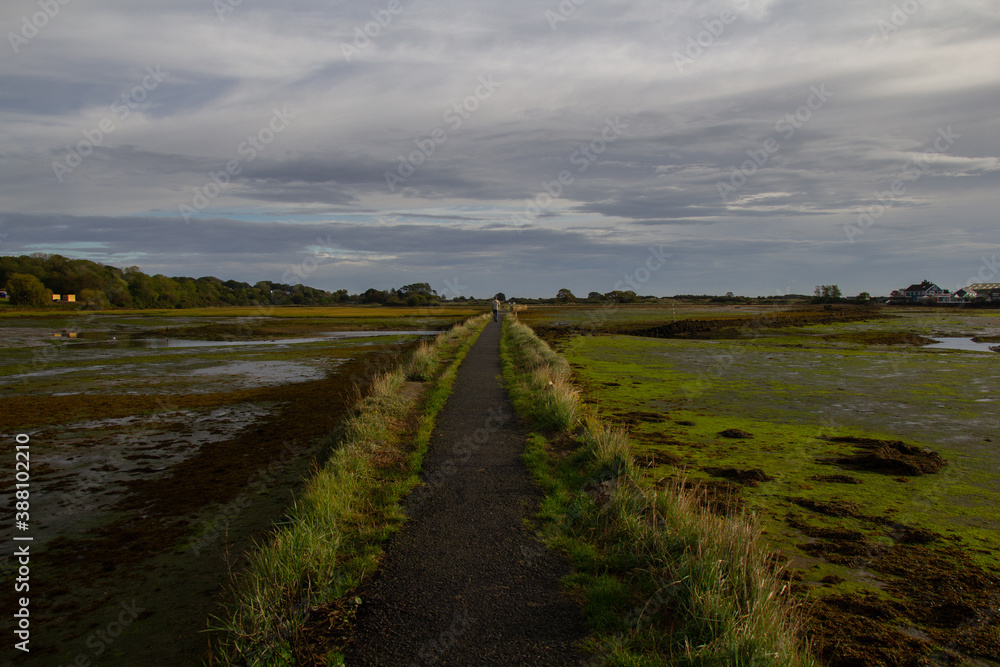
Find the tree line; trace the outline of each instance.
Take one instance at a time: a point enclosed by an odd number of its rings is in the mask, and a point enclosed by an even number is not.
[[[53,294],[75,294],[77,302],[89,308],[183,308],[229,306],[246,306],[262,304],[320,306],[324,305],[376,303],[380,304],[421,306],[437,302],[441,299],[428,283],[417,283],[383,291],[370,289],[361,294],[349,294],[346,289],[331,291],[311,287],[301,284],[291,285],[264,280],[253,284],[209,276],[197,278],[148,275],[135,266],[120,268],[82,259],[69,259],[60,255],[34,254],[30,255],[0,257],[0,286],[6,290],[12,305],[44,305],[51,302]]]

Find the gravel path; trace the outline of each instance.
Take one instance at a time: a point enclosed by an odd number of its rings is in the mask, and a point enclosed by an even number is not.
[[[500,385],[499,324],[490,323],[459,368],[453,393],[440,413],[424,462],[423,485],[412,493],[405,508],[410,519],[390,542],[378,574],[358,593],[364,601],[358,611],[354,639],[346,651],[346,665],[565,665],[583,662],[575,646],[586,635],[578,603],[560,591],[559,578],[570,571],[564,557],[546,550],[523,525],[523,519],[532,515],[541,496],[520,458],[525,436],[518,426],[506,390]]]

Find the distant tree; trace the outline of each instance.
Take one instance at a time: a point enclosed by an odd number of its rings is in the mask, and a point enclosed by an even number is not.
[[[597,302],[601,301],[603,297],[601,293],[594,291],[589,292],[587,297],[588,301]]]
[[[422,283],[415,283],[401,287],[396,291],[399,297],[404,299],[413,294],[417,295],[421,295],[429,298],[433,297],[437,297],[437,292],[433,289],[431,287],[429,283],[424,282]]]
[[[866,301],[871,299],[871,295],[867,292],[865,291],[860,293],[859,293],[857,297],[855,298],[859,301]]]
[[[388,294],[384,291],[377,290],[373,288],[370,288],[365,291],[361,298],[362,303],[385,303],[388,298]]]
[[[623,291],[619,290],[615,290],[605,294],[604,298],[616,303],[632,303],[636,301],[637,297],[636,293],[631,290]]]
[[[841,289],[836,285],[818,285],[814,291],[814,295],[816,298],[829,299],[838,299],[842,297]]]
[[[556,300],[563,303],[575,302],[577,299],[569,289],[565,288],[561,288],[557,293]]]
[[[7,290],[11,305],[43,306],[52,301],[52,294],[35,275],[19,273],[10,276],[7,283]]]
[[[499,292],[493,297],[497,300],[501,302],[505,302],[507,299],[504,293],[503,292]]]
[[[82,296],[85,292],[92,297],[89,301],[99,304],[104,302],[93,292],[102,292],[110,305],[120,307],[136,307],[185,308],[207,306],[283,305],[293,302],[309,305],[323,305],[349,299],[345,290],[334,293],[306,286],[294,286],[262,281],[254,285],[234,280],[224,280],[211,276],[196,278],[144,274],[140,267],[132,266],[122,269],[86,260],[66,258],[60,255],[36,254],[17,256],[0,256],[0,286],[5,285],[14,274],[32,275],[47,289],[60,294],[76,294],[78,302],[85,302]],[[433,295],[433,290],[424,282],[409,287]]]

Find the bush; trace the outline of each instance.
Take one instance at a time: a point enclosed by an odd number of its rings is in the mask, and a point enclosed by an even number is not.
[[[23,274],[14,274],[9,277],[7,289],[11,305],[43,306],[52,302],[52,292],[44,287],[41,281],[35,275]]]

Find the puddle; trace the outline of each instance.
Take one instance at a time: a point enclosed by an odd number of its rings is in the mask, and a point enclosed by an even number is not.
[[[974,341],[972,338],[960,337],[942,337],[938,336],[933,338],[938,342],[924,346],[924,349],[943,349],[984,352],[991,352],[991,347],[997,347],[998,343],[983,343]]]
[[[239,361],[190,371],[189,375],[197,377],[211,377],[224,376],[230,386],[244,388],[301,382],[323,378],[326,374],[326,370],[320,367],[295,362],[273,361]]]
[[[203,410],[184,410],[152,416],[135,416],[90,421],[61,426],[38,434],[37,439],[48,442],[52,447],[32,453],[35,472],[32,481],[46,490],[31,504],[35,543],[42,546],[57,535],[70,535],[116,504],[128,483],[155,478],[171,467],[193,456],[203,447],[231,438],[268,415],[270,411],[262,406],[248,403]],[[4,502],[10,497],[4,493]]]
[[[113,334],[104,332],[84,333],[72,338],[57,333],[51,339],[66,348],[114,349],[118,348],[145,349],[222,347],[237,346],[287,345],[342,340],[344,339],[408,335],[419,336],[437,335],[438,331],[350,331],[324,332],[316,336],[259,340],[197,340],[162,338],[151,338],[126,334]]]

